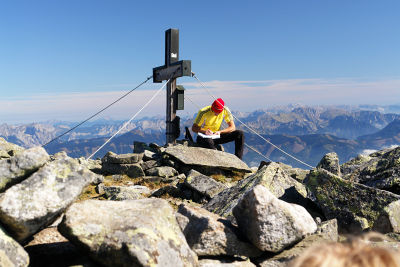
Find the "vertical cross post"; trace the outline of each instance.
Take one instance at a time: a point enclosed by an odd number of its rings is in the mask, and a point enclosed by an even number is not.
[[[176,78],[174,78],[169,81],[167,85],[166,102],[166,143],[175,143],[176,137],[176,124],[174,125],[176,114],[175,102],[176,102],[175,96],[176,84]],[[169,67],[173,63],[177,62],[179,58],[179,29],[170,29],[165,32],[165,66]]]
[[[168,29],[165,33],[165,65],[159,67],[153,68],[153,82],[157,83],[168,79],[166,98],[166,143],[175,143],[176,138],[179,136],[179,117],[176,116],[176,105],[177,101],[176,86],[176,78],[184,76],[191,76],[191,60],[186,60],[178,61],[179,57],[179,29]]]

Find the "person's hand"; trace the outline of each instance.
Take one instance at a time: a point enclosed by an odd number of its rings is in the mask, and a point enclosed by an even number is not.
[[[208,128],[205,134],[208,135],[213,135],[214,133],[209,129]]]
[[[214,132],[214,135],[220,135],[221,133],[221,131],[218,131]]]

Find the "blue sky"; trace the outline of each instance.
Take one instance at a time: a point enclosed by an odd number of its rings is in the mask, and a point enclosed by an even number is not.
[[[178,28],[180,32],[180,59],[192,59],[192,69],[217,97],[223,97],[232,110],[248,111],[278,104],[302,103],[309,104],[400,104],[400,2],[393,0],[372,1],[368,0],[322,0],[207,1],[130,1],[112,0],[6,1],[0,0],[0,104],[4,110],[0,116],[0,123],[9,123],[51,120],[82,120],[135,86],[152,74],[152,68],[164,64],[164,32],[169,28]],[[131,117],[152,95],[162,84],[148,84],[108,111],[103,116],[122,119]],[[201,106],[211,102],[212,98],[206,94],[192,78],[187,77],[177,80],[188,88],[186,94]],[[150,107],[144,110],[143,115],[165,114],[165,95],[161,94]],[[185,115],[195,112],[197,108],[186,102]]]

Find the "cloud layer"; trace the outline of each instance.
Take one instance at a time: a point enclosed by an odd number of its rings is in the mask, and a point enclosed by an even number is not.
[[[299,79],[252,81],[211,81],[202,83],[206,89],[196,81],[192,83],[182,83],[186,88],[185,110],[177,113],[184,115],[190,115],[196,112],[198,108],[210,104],[213,100],[212,95],[223,98],[225,102],[232,110],[249,111],[266,108],[276,105],[284,105],[294,103],[298,103],[310,105],[369,104],[375,104],[382,105],[400,103],[400,79],[370,79],[342,78],[340,79]],[[127,91],[110,91],[104,92],[66,93],[39,95],[23,97],[5,98],[0,100],[2,111],[0,117],[0,122],[5,123],[31,122],[49,120],[62,120],[79,121],[87,118],[123,95]],[[128,119],[139,110],[155,93],[162,86],[157,84],[156,89],[137,90],[98,117],[109,117],[117,119]],[[165,115],[165,93],[163,92],[137,117],[160,115]]]

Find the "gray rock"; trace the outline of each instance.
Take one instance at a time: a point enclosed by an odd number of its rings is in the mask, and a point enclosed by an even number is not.
[[[400,221],[400,209],[396,208],[400,196],[396,195],[392,193],[345,180],[322,169],[317,169],[310,172],[309,176],[305,180],[310,193],[310,197],[318,204],[327,219],[332,219],[337,218],[340,230],[353,232],[371,229],[384,233],[390,231],[399,231],[398,224],[393,222]]]
[[[330,239],[330,235],[318,234],[316,233],[306,237],[298,243],[289,249],[287,249],[276,255],[267,257],[261,257],[255,260],[256,266],[265,267],[286,267],[291,266],[290,261],[300,255],[306,250],[311,247],[319,243],[326,242],[336,242],[338,239]]]
[[[344,174],[344,179],[360,183],[380,189],[392,192],[396,194],[400,194],[400,147],[395,147],[397,148],[383,150],[373,153],[368,156],[359,155],[358,157],[342,165],[341,167]]]
[[[319,235],[324,236],[326,240],[337,242],[339,238],[338,229],[338,224],[336,219],[332,219],[320,223],[316,226],[318,226],[317,230],[315,234]]]
[[[223,170],[232,171],[242,172],[246,173],[251,171],[247,164],[242,161],[234,155],[229,153],[208,149],[197,147],[188,147],[180,145],[176,145],[167,148],[165,152],[166,153],[179,161],[187,170],[194,169],[202,172],[208,175],[209,173],[215,170],[219,171]],[[179,171],[182,172],[186,171]]]
[[[186,186],[209,198],[212,198],[219,193],[225,189],[227,189],[225,185],[221,183],[216,181],[212,178],[202,174],[197,171],[193,170],[191,170],[188,174],[184,182]]]
[[[104,186],[103,188],[106,199],[113,200],[119,201],[124,200],[132,200],[144,198],[150,195],[151,193],[149,189],[145,186],[135,185],[131,186]]]
[[[0,227],[0,265],[6,267],[21,267],[25,266],[25,267],[29,265],[29,256],[28,254],[21,245],[9,236],[6,233],[2,227]]]
[[[144,154],[143,159],[144,161],[155,160],[158,158],[158,154],[157,154],[154,152],[147,150],[145,150],[143,154]]]
[[[79,164],[77,160],[68,157],[64,154],[64,158],[59,158],[46,164],[31,176],[22,182],[10,188],[4,193],[0,195],[0,220],[7,228],[12,236],[19,242],[24,240],[38,231],[42,228],[52,223],[72,202],[76,200],[83,190],[92,180],[95,174]]]
[[[93,259],[105,266],[194,266],[198,265],[197,256],[189,247],[176,221],[172,207],[163,199],[142,199],[140,200],[116,201],[107,201],[89,200],[73,204],[67,211],[62,222],[58,227],[60,232],[74,244],[87,250]]]
[[[13,185],[18,183],[25,179],[30,175],[37,170],[47,162],[50,158],[46,151],[41,147],[36,147],[22,151],[16,155],[8,159],[4,159],[0,160],[0,192],[4,192],[8,188]]]
[[[168,178],[169,177],[173,177],[179,174],[174,168],[167,166],[162,166],[160,167],[156,167],[149,169],[145,171],[145,174],[149,176],[156,176]]]
[[[237,204],[240,199],[255,186],[260,184],[266,187],[278,198],[285,197],[294,199],[299,198],[303,198],[307,196],[307,192],[304,186],[289,176],[283,170],[276,162],[263,167],[256,173],[240,181],[235,185],[226,189],[215,196],[206,204],[203,206],[208,210],[233,221],[232,210]],[[293,197],[289,194],[295,195]]]
[[[12,156],[14,156],[18,153],[23,151],[24,149],[24,148],[12,143],[7,142],[4,138],[0,137],[0,158],[8,158]]]
[[[138,153],[120,154],[116,154],[110,151],[106,153],[106,155],[101,159],[102,163],[117,164],[131,164],[138,163],[142,160],[143,156],[143,153]]]
[[[240,234],[237,228],[236,228],[227,220],[200,207],[190,206],[186,204],[181,204],[178,209],[177,215],[177,220],[183,232],[190,247],[198,256],[216,256],[221,255],[253,257],[259,256],[263,253],[251,244],[240,240],[237,235]]]
[[[102,164],[101,160],[98,160],[86,159],[83,157],[82,157],[78,159],[80,164],[85,165],[85,167],[92,171],[96,173],[100,173],[102,168]]]
[[[317,168],[321,168],[336,175],[341,176],[340,166],[339,161],[338,155],[334,152],[330,152],[332,153],[328,153],[325,155],[324,156],[319,163],[318,162]]]
[[[255,265],[248,260],[247,261],[241,260],[234,260],[220,259],[222,260],[214,259],[202,259],[200,260],[199,261],[199,267],[256,267],[256,265]]]
[[[145,161],[140,163],[141,168],[145,171],[152,168],[161,166],[159,162],[160,161],[152,160],[148,160],[150,161]]]
[[[102,166],[102,171],[106,173],[115,174],[124,174],[132,178],[142,177],[145,176],[145,175],[142,169],[139,164],[119,164],[103,163]]]
[[[305,236],[316,232],[317,226],[310,214],[302,206],[287,203],[278,199],[262,185],[258,185],[244,196],[233,210],[234,215],[238,224],[239,228],[250,241],[256,246],[263,251],[278,252],[287,247],[303,239]]]

